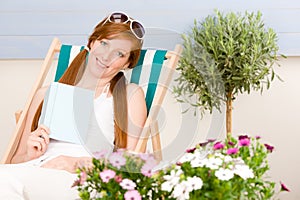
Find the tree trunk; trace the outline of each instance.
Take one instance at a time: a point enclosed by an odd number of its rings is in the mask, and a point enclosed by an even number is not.
[[[231,135],[232,133],[232,91],[231,91],[227,93],[226,108],[226,135],[227,137]]]

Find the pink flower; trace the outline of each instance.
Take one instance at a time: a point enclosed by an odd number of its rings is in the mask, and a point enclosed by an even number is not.
[[[223,144],[220,142],[216,142],[213,147],[215,149],[213,150],[223,149],[224,148],[224,144]]]
[[[109,152],[105,149],[103,150],[94,152],[93,155],[96,159],[101,159],[105,157],[105,155]]]
[[[255,137],[257,140],[262,138],[261,137],[261,135],[260,137],[259,135]]]
[[[139,154],[140,158],[145,161],[149,160],[147,159],[152,159],[153,157],[153,155],[148,153],[143,153]]]
[[[120,183],[122,181],[122,177],[118,175],[116,176],[114,177],[116,178],[114,178],[117,183]]]
[[[286,185],[281,182],[280,181],[281,187],[281,191],[285,191],[290,192],[290,191],[286,186]]]
[[[152,174],[152,169],[154,168],[156,164],[154,163],[149,163],[151,162],[147,163],[147,161],[143,166],[142,165],[141,172],[144,176],[151,177],[153,173]]]
[[[115,171],[108,169],[109,170],[105,170],[101,172],[100,171],[100,176],[101,178],[104,183],[108,183],[110,179],[114,178],[116,174]]]
[[[269,144],[264,144],[264,145],[267,149],[268,151],[272,152],[274,150],[274,146],[268,145]]]
[[[242,146],[249,146],[250,144],[250,139],[248,138],[243,138],[239,140],[239,145]]]
[[[125,165],[126,161],[126,160],[122,155],[120,152],[114,152],[109,158],[110,163],[115,167],[119,169],[120,169],[120,167]]]
[[[129,179],[123,179],[120,183],[120,185],[123,189],[128,190],[132,190],[136,187],[136,183]]]
[[[80,173],[80,177],[79,181],[81,182],[79,182],[81,185],[84,184],[85,180],[86,182],[87,176],[87,175],[85,171],[83,171]]]
[[[227,151],[227,153],[228,155],[235,154],[238,152],[238,148],[229,148]]]
[[[127,191],[124,195],[125,200],[140,200],[142,199],[141,196],[137,190],[131,190]]]

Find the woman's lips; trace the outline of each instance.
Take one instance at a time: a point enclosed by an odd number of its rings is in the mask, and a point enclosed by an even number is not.
[[[107,66],[100,61],[101,60],[96,57],[96,61],[97,65],[101,67],[102,68],[109,68],[109,66]]]

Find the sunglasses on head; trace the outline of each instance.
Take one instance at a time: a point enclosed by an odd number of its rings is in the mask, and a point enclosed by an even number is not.
[[[103,24],[103,25],[108,22],[115,23],[122,23],[124,24],[130,22],[130,28],[132,32],[135,36],[135,37],[139,39],[143,39],[145,34],[145,32],[144,28],[142,24],[136,20],[131,19],[127,14],[120,12],[114,12],[108,16],[106,20]]]

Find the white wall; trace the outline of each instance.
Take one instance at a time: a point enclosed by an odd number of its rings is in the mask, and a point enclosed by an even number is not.
[[[294,200],[300,199],[300,178],[298,169],[300,168],[300,158],[298,154],[299,150],[297,149],[300,138],[300,128],[299,124],[300,116],[300,67],[298,66],[300,62],[300,57],[290,57],[281,61],[281,67],[276,69],[277,73],[281,76],[284,82],[276,80],[271,84],[271,88],[265,91],[262,95],[258,92],[254,92],[249,95],[248,94],[240,95],[234,103],[233,120],[233,131],[235,135],[242,134],[261,135],[264,142],[275,145],[275,150],[270,156],[270,163],[271,169],[269,174],[278,184],[281,179],[292,191],[291,193],[282,193],[279,199]],[[0,156],[5,149],[10,136],[14,129],[15,124],[14,119],[14,112],[23,107],[41,65],[42,60],[0,60],[0,91],[2,91],[0,109],[1,109],[0,116]],[[178,128],[182,126],[181,121],[180,114],[181,105],[175,102],[170,92],[169,92],[163,106],[163,113],[161,118],[164,118],[161,132],[164,145],[172,142],[172,138],[176,137]],[[190,141],[194,143],[200,141],[200,138],[204,138],[208,127],[211,122],[210,119],[203,119],[196,132],[198,140]]]

